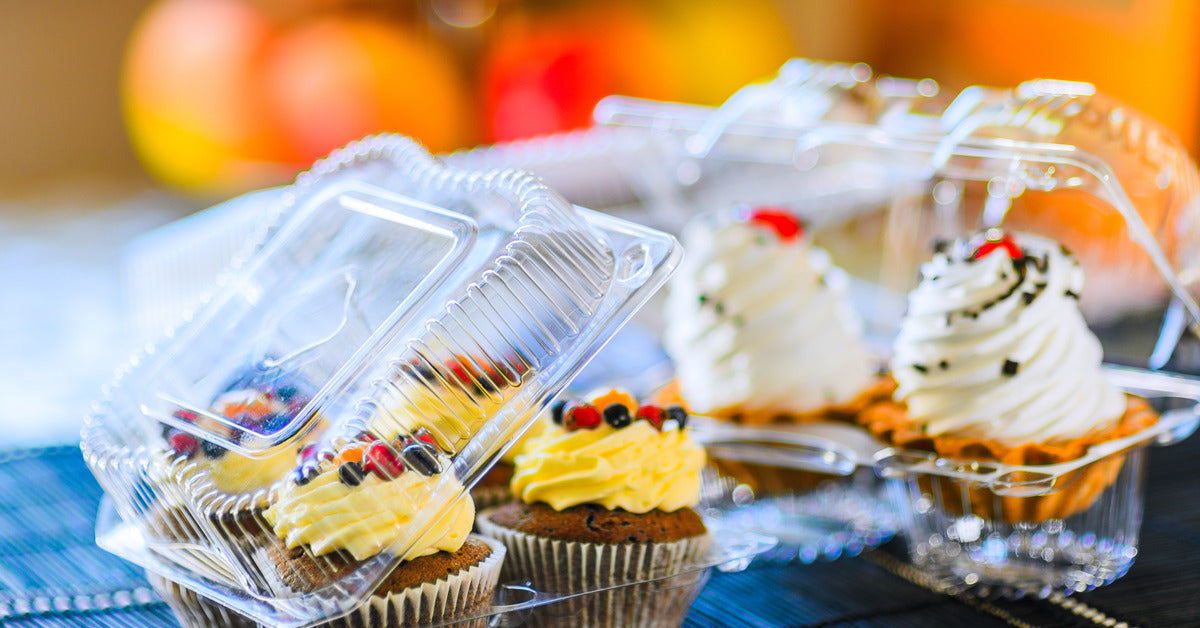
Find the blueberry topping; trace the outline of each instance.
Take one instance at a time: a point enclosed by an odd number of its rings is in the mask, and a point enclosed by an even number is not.
[[[287,385],[279,387],[275,392],[275,396],[283,402],[289,402],[300,393],[298,387],[294,385]]]
[[[293,473],[293,480],[297,485],[302,486],[308,483],[318,475],[318,466],[314,463],[307,463],[297,468]]]
[[[632,418],[628,409],[623,403],[614,403],[608,405],[603,411],[603,417],[606,423],[615,428],[619,429],[627,426],[632,423]]]
[[[556,425],[563,425],[563,422],[566,410],[567,402],[565,401],[559,401],[551,406],[551,420]]]
[[[260,431],[265,434],[273,434],[281,430],[286,426],[290,419],[289,415],[285,413],[276,412],[267,415],[263,417],[261,422]]]
[[[352,487],[360,485],[365,477],[365,473],[360,463],[351,461],[340,465],[338,470],[339,480],[344,484]]]
[[[227,450],[219,445],[203,439],[200,443],[200,449],[205,456],[211,459],[218,459],[224,456],[227,452]]]
[[[400,454],[406,462],[407,466],[426,476],[431,476],[440,472],[440,465],[436,457],[427,446],[419,442],[410,442],[402,447]]]
[[[665,407],[665,412],[668,419],[676,421],[680,430],[686,426],[688,419],[688,413],[683,407],[676,405]]]

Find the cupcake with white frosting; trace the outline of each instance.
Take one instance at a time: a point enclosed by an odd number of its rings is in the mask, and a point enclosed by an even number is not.
[[[666,308],[665,347],[675,363],[679,395],[695,413],[749,423],[850,417],[881,394],[881,381],[862,337],[862,324],[846,300],[847,277],[821,248],[811,247],[802,224],[787,211],[760,208],[733,216],[710,217],[691,223],[682,234],[687,256],[671,282]]]
[[[935,451],[945,457],[993,461],[1016,465],[1042,464],[1067,461],[1082,456],[1090,446],[1144,429],[1157,418],[1143,400],[1125,395],[1106,380],[1101,369],[1102,349],[1077,306],[1083,289],[1083,270],[1069,251],[1051,240],[1026,234],[1008,234],[995,229],[940,246],[932,261],[922,266],[922,283],[909,295],[908,311],[902,323],[889,368],[898,385],[893,403],[878,404],[864,413],[861,420],[879,437],[895,445]],[[1079,471],[1089,478],[1073,478],[1066,489],[1038,498],[1003,497],[1004,517],[1011,521],[1062,517],[1087,507],[1118,472],[1124,457],[1111,456]],[[974,488],[969,509],[988,518],[994,511],[993,496]]]

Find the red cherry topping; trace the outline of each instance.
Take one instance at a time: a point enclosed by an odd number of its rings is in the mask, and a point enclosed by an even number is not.
[[[374,472],[383,479],[389,480],[399,476],[404,470],[403,464],[392,449],[385,442],[375,442],[368,449],[364,458],[362,466],[365,472]]]
[[[663,415],[663,411],[660,407],[652,405],[642,405],[637,412],[637,419],[648,421],[654,428],[661,431],[664,419]]]
[[[315,444],[310,444],[305,446],[300,450],[299,454],[300,460],[308,460],[316,458],[317,448]]]
[[[567,430],[572,431],[579,429],[593,429],[599,426],[602,422],[602,416],[599,410],[592,405],[584,404],[572,406],[564,418],[564,426]]]
[[[973,259],[982,259],[996,250],[1003,249],[1011,259],[1019,259],[1023,257],[1023,252],[1015,242],[1010,235],[997,232],[989,231],[986,240],[978,246],[973,255]]]
[[[435,438],[431,434],[427,432],[421,432],[416,435],[417,440],[425,442],[437,447],[437,443]]]
[[[779,239],[786,242],[802,237],[804,233],[804,226],[793,214],[782,208],[774,207],[758,207],[749,213],[748,222],[768,228],[775,232]]]
[[[169,439],[169,443],[176,452],[189,456],[197,450],[198,446],[198,441],[193,436],[180,432],[171,435]]]

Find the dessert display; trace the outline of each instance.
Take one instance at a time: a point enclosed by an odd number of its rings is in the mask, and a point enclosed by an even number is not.
[[[823,250],[810,246],[803,225],[792,214],[780,209],[756,208],[727,219],[693,221],[682,236],[688,254],[671,284],[666,309],[665,347],[676,365],[679,392],[693,412],[750,424],[852,417],[882,391],[874,362],[863,341],[857,316],[846,301],[846,278]]]
[[[529,443],[518,458],[511,483],[516,502],[481,512],[477,523],[481,532],[502,542],[509,549],[503,573],[506,580],[528,580],[539,590],[562,594],[608,589],[587,597],[564,601],[571,609],[562,611],[562,621],[574,625],[605,626],[668,626],[680,624],[696,591],[694,587],[681,587],[648,595],[654,588],[647,584],[609,589],[614,586],[676,575],[700,557],[710,542],[703,520],[693,508],[700,498],[700,472],[705,463],[704,451],[687,434],[687,415],[682,408],[640,404],[629,394],[615,390],[594,396],[586,402],[557,404],[552,413],[554,425]],[[553,624],[554,616],[542,615],[541,622]]]
[[[666,280],[682,253],[669,235],[574,208],[532,175],[510,170],[479,174],[447,169],[407,138],[386,135],[364,139],[334,153],[302,175],[271,208],[252,248],[225,271],[212,294],[182,327],[131,360],[88,417],[82,433],[84,458],[113,502],[112,533],[99,543],[175,584],[261,624],[414,625],[486,618],[504,547],[470,533],[476,516],[469,490],[593,355]],[[313,383],[311,387],[281,377],[283,371]]]
[[[1084,279],[1080,265],[1067,249],[1045,238],[990,229],[949,243],[940,243],[932,260],[921,268],[921,284],[911,292],[890,366],[898,385],[894,401],[878,404],[862,413],[861,420],[878,438],[897,447],[932,451],[947,459],[1022,465],[1052,464],[1080,458],[1091,446],[1141,431],[1158,419],[1144,400],[1126,395],[1107,382],[1101,369],[1101,344],[1087,326],[1078,307]],[[945,486],[941,489],[950,510],[1008,522],[1036,522],[1065,517],[1087,509],[1114,480],[1124,464],[1124,455],[1113,455],[1059,478],[1060,490],[1039,497],[997,496],[986,488]]]

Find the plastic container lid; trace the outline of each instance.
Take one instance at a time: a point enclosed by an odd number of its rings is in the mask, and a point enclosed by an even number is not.
[[[239,512],[267,502],[267,487],[244,496],[226,496],[207,480],[207,470],[168,450],[162,433],[183,434],[252,460],[284,455],[320,435],[321,449],[338,449],[368,431],[385,441],[422,435],[434,442],[428,505],[413,516],[406,530],[423,530],[484,474],[507,446],[665,280],[680,259],[680,246],[666,234],[574,208],[533,176],[515,171],[469,173],[445,169],[409,139],[380,135],[346,146],[300,177],[252,250],[226,274],[210,299],[170,337],[134,358],[85,422],[82,445],[89,464],[123,519],[135,525],[171,573],[162,574],[209,594],[222,591],[226,603],[265,622],[300,625],[335,616],[360,604],[417,539],[410,534],[352,572],[309,594],[282,590],[270,580],[271,567],[236,537],[254,526],[240,521]],[[287,411],[256,422],[215,408],[228,391],[282,379],[312,385]],[[472,420],[444,421],[464,406]]]

